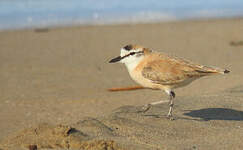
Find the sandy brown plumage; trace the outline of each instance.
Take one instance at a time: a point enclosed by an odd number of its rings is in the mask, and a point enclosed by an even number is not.
[[[146,78],[150,80],[154,83],[171,86],[171,87],[175,87],[179,86],[185,82],[189,80],[194,80],[201,77],[211,75],[228,73],[229,71],[222,69],[200,65],[184,59],[176,57],[173,57],[166,54],[155,52],[147,52],[146,54],[145,52],[145,57],[146,63],[142,64],[142,70],[141,72],[144,78]]]
[[[120,62],[125,64],[132,79],[144,87],[153,89],[157,89],[164,90],[170,97],[170,108],[168,113],[168,117],[172,118],[173,99],[175,96],[173,89],[180,87],[185,86],[189,84],[193,81],[201,77],[212,75],[229,73],[229,70],[222,69],[215,67],[210,67],[194,63],[188,60],[180,58],[167,55],[167,54],[156,52],[144,47],[130,44],[122,48],[120,56],[117,57],[111,60],[109,63]],[[143,113],[145,112],[153,105],[159,104],[165,101],[159,101],[157,102],[153,102],[145,106]]]

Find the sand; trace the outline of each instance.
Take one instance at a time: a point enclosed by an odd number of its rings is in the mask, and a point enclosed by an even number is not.
[[[192,150],[203,149],[243,149],[243,97],[243,19],[200,20],[150,24],[92,26],[84,26],[42,29],[32,29],[16,31],[8,31],[0,32],[0,84],[0,149],[26,149],[30,146],[45,149],[126,149],[180,149]],[[180,56],[201,64],[216,66],[231,70],[230,74],[202,78],[189,86],[176,90],[175,109],[175,121],[169,121],[165,116],[168,110],[168,104],[162,104],[154,107],[146,113],[139,112],[144,104],[155,101],[168,98],[164,92],[147,89],[123,92],[107,92],[107,88],[137,85],[130,78],[123,64],[109,64],[108,61],[119,54],[119,49],[125,45],[131,43],[139,44],[153,49]]]

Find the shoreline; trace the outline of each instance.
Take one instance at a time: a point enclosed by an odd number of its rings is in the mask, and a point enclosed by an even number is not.
[[[211,17],[207,18],[207,17],[198,18],[194,17],[196,18],[177,19],[173,20],[148,21],[142,22],[144,21],[138,22],[131,22],[113,23],[81,23],[83,24],[75,23],[68,23],[61,25],[52,25],[40,26],[26,27],[16,28],[18,27],[6,29],[0,29],[0,32],[23,31],[33,30],[51,29],[63,29],[68,28],[83,27],[87,27],[106,26],[110,27],[115,26],[124,26],[137,25],[162,24],[178,23],[189,22],[187,23],[194,22],[211,22],[218,21],[223,20],[221,21],[230,20],[242,20],[243,18],[243,16],[235,16],[231,17]]]

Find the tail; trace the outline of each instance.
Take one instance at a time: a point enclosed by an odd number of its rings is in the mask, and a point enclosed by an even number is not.
[[[195,70],[199,73],[201,73],[206,75],[221,74],[227,74],[231,72],[228,70],[215,67],[209,67],[203,66],[203,68],[198,69],[200,70]]]
[[[230,73],[230,71],[225,69],[223,73],[224,74]]]

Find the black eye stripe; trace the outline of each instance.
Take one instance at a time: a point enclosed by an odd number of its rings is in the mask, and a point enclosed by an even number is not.
[[[139,51],[141,52],[132,52],[122,57],[121,59],[123,59],[131,55],[140,54],[138,53],[143,53],[143,51]]]
[[[136,52],[132,52],[128,55],[132,55],[136,54]]]

